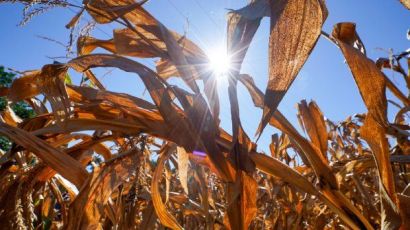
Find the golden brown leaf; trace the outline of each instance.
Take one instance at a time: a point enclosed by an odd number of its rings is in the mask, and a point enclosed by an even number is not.
[[[69,214],[69,222],[67,226],[68,229],[87,228],[101,228],[100,219],[104,212],[103,207],[107,203],[110,196],[114,190],[128,179],[135,171],[136,166],[138,163],[138,154],[137,150],[132,149],[107,163],[107,165],[99,170],[95,170],[92,176],[85,186],[83,187],[71,206]]]
[[[250,4],[238,10],[233,10],[228,13],[227,42],[228,50],[228,54],[231,60],[232,68],[234,72],[239,72],[244,58],[252,40],[260,24],[262,18],[269,15],[269,2],[265,0],[252,0]]]
[[[140,6],[140,3],[133,0],[123,0],[119,1],[107,0],[84,0],[82,4],[85,4],[85,8],[92,17],[99,23],[103,24],[111,22],[122,16],[126,15]]]
[[[270,157],[263,154],[255,153],[251,153],[250,157],[255,163],[257,168],[271,175],[276,176],[308,193],[314,195],[318,194],[318,192],[314,186],[304,177],[296,171],[278,160]]]
[[[57,122],[63,122],[71,113],[70,107],[71,107],[65,87],[65,80],[67,72],[67,67],[61,64],[52,64],[50,65],[46,65],[39,71],[34,71],[17,79],[12,83],[8,97],[11,101],[15,102],[33,97],[38,94],[43,93],[51,104]]]
[[[161,180],[165,162],[168,160],[175,148],[176,147],[166,146],[163,150],[160,157],[159,156],[158,162],[153,175],[151,186],[151,195],[153,203],[154,208],[157,215],[162,224],[172,229],[183,229],[175,218],[168,212],[166,207],[162,200],[161,195],[159,188],[159,184]]]
[[[19,123],[23,122],[22,121],[9,106],[6,106],[6,107],[2,113],[1,111],[1,114],[0,118],[4,121],[3,122],[14,127],[17,127]]]
[[[394,180],[389,155],[389,149],[388,142],[386,138],[386,127],[388,126],[387,113],[387,102],[385,93],[386,83],[385,78],[374,62],[369,59],[353,45],[357,44],[359,39],[353,23],[339,23],[334,28],[332,35],[338,42],[338,44],[344,55],[351,70],[364,102],[368,110],[368,114],[365,119],[364,123],[360,130],[361,135],[369,145],[373,151],[376,163],[382,183],[380,188],[382,201],[386,216],[385,221],[381,221],[383,226],[398,226],[400,221],[395,204],[396,200]]]
[[[27,132],[0,122],[0,133],[8,137],[12,140],[17,144],[34,153],[44,162],[57,172],[74,184],[80,189],[83,184],[88,176],[88,174],[81,164],[69,156],[68,156],[59,150],[52,147],[49,144],[35,136]]]
[[[355,25],[352,23],[340,23],[335,26],[332,35],[338,42],[340,48],[344,55],[352,73],[364,102],[369,112],[379,124],[383,126],[387,125],[387,103],[385,93],[386,84],[383,75],[372,60],[368,59],[361,51],[356,48],[358,43],[361,44],[360,40],[355,30]]]
[[[408,0],[400,0],[401,3],[408,9],[410,9],[410,1]]]
[[[188,192],[188,178],[187,180],[189,165],[189,157],[185,150],[186,149],[180,148],[182,147],[177,147],[178,165],[178,175],[183,189],[186,194],[190,194]]]
[[[119,56],[104,54],[98,55],[86,55],[70,61],[69,65],[78,71],[85,71],[92,67],[113,66],[128,72],[138,73],[150,93],[152,98],[165,121],[170,126],[172,131],[169,135],[178,145],[182,146],[191,152],[196,151],[202,151],[206,148],[212,162],[224,178],[228,180],[233,177],[229,166],[217,146],[214,139],[217,132],[215,125],[211,118],[208,119],[203,116],[211,117],[211,115],[203,98],[199,94],[195,98],[196,100],[194,104],[195,110],[188,110],[193,113],[188,114],[192,121],[191,125],[186,122],[173,104],[168,92],[162,82],[154,72],[148,68],[134,61]],[[198,146],[197,139],[199,135],[204,135],[203,141],[207,141],[202,146]],[[202,121],[208,121],[209,127],[207,130],[202,129]],[[183,103],[183,95],[179,99],[183,105],[187,103]]]
[[[262,120],[257,132],[259,136],[268,123],[272,115],[309,56],[313,49],[320,35],[323,24],[327,17],[327,10],[323,0],[290,0],[288,1],[277,1],[271,2],[271,26],[269,46],[269,78],[264,100],[264,108]]]
[[[257,182],[243,171],[239,171],[237,180],[233,183],[229,183],[227,187],[227,198],[228,204],[227,213],[224,219],[225,226],[229,229],[239,229],[246,230],[255,216],[257,211],[256,205],[257,189]]]
[[[325,121],[322,113],[316,103],[312,101],[308,105],[306,101],[302,100],[300,104],[298,104],[299,115],[303,122],[303,127],[307,132],[312,142],[316,147],[320,149],[325,159],[326,159],[328,143],[327,142],[328,133],[327,133]]]

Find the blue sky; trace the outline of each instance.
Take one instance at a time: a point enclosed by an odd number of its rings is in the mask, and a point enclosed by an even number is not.
[[[335,46],[325,39],[321,37],[315,49],[280,105],[279,108],[295,126],[299,126],[296,119],[296,103],[303,99],[314,99],[328,118],[335,121],[339,121],[355,113],[361,113],[366,111],[349,70],[340,51]],[[0,47],[1,51],[0,60],[0,65],[20,70],[36,69],[53,61],[48,57],[57,57],[66,55],[64,47],[38,37],[45,36],[54,39],[67,44],[69,31],[63,27],[72,17],[77,9],[73,12],[66,9],[53,9],[46,13],[36,17],[24,27],[16,27],[22,17],[22,6],[17,4],[0,4]],[[324,26],[324,31],[331,33],[333,25],[339,22],[350,21],[356,23],[358,32],[367,48],[368,56],[373,59],[388,56],[388,50],[392,49],[395,53],[408,49],[410,43],[406,38],[406,33],[409,27],[410,11],[406,10],[397,0],[327,0],[329,15]],[[150,0],[145,7],[158,19],[171,29],[181,33],[187,30],[187,36],[205,50],[225,44],[226,17],[227,9],[237,9],[245,5],[247,1],[219,0],[209,0],[205,1],[195,0]],[[250,47],[241,72],[249,74],[253,76],[257,85],[264,91],[268,77],[267,71],[268,53],[269,19],[265,18],[262,23]],[[109,71],[102,79],[103,84],[113,91],[124,92],[147,99],[148,94],[144,92],[142,84],[136,76],[116,70],[103,69],[98,72],[100,76]],[[244,88],[240,86],[238,90],[242,123],[249,136],[253,138],[261,116],[261,111],[253,107],[253,103]],[[230,116],[228,98],[226,91],[227,87],[222,80],[220,87],[221,107],[221,118],[223,127],[230,131]],[[116,25],[105,25],[93,31],[93,36],[103,39],[108,39]],[[270,139],[275,129],[267,128],[258,143],[259,149],[267,151]],[[393,81],[403,87],[402,79],[396,74],[388,73]],[[152,60],[144,60],[143,64],[153,67]],[[172,79],[171,83],[180,84],[179,79]],[[78,0],[72,3],[80,4]],[[68,60],[60,59],[62,63]]]

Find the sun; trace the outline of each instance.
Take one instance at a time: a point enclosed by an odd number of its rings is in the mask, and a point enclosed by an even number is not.
[[[226,77],[229,73],[231,69],[231,61],[226,49],[222,46],[212,49],[208,52],[209,63],[209,67],[212,72],[218,77]]]

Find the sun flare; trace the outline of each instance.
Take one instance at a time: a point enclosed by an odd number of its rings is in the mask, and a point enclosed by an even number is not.
[[[229,56],[226,50],[226,48],[220,47],[219,47],[208,52],[208,56],[210,61],[209,63],[209,67],[210,69],[216,76],[221,77],[225,77],[228,75],[231,68],[231,61]]]

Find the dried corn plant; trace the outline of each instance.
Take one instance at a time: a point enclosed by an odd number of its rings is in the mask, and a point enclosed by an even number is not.
[[[396,71],[410,90],[410,73],[402,66],[410,64],[408,51],[375,61],[369,59],[353,23],[338,23],[330,34],[321,31],[328,13],[324,0],[254,0],[243,8],[229,12],[227,22],[227,43],[233,66],[229,73],[229,102],[219,102],[216,78],[207,68],[209,60],[204,51],[186,37],[167,28],[143,8],[146,1],[122,0],[84,0],[81,6],[65,1],[10,1],[25,4],[26,18],[51,7],[69,7],[79,12],[68,24],[66,28],[74,28],[83,14],[89,14],[97,24],[112,23],[119,28],[114,30],[112,39],[102,40],[83,33],[77,40],[77,57],[66,62],[47,65],[37,70],[25,72],[9,86],[1,88],[1,96],[6,97],[9,104],[1,113],[0,133],[11,140],[13,146],[0,157],[0,227],[6,229],[297,229],[405,229],[410,227],[410,152],[408,115],[410,103],[409,92],[403,92],[383,73],[385,69]],[[307,136],[302,135],[277,108],[279,104],[322,35],[339,47],[346,60],[368,112],[352,116],[338,124],[325,119],[316,102],[301,101],[297,106],[300,124]],[[263,16],[270,18],[269,51],[269,74],[265,93],[256,87],[251,76],[240,71],[248,48]],[[246,87],[256,107],[264,111],[257,134],[261,134],[268,124],[281,131],[272,135],[269,154],[256,152],[256,146],[242,128],[237,93],[238,82]],[[102,85],[93,68],[111,67],[130,73],[141,79],[152,101],[112,91]],[[220,127],[219,105],[230,103],[233,133],[228,133]],[[23,120],[14,113],[10,106],[21,101],[27,102],[37,115]],[[74,85],[66,79],[69,69],[79,72],[89,84]],[[145,58],[157,58],[156,69],[151,69],[138,62]],[[166,82],[171,77],[180,77],[188,88],[184,89]],[[387,119],[387,109],[391,105],[400,107],[392,120]],[[387,103],[386,88],[394,95]],[[96,48],[106,49],[105,53],[95,53]],[[409,1],[401,1],[406,7]]]

